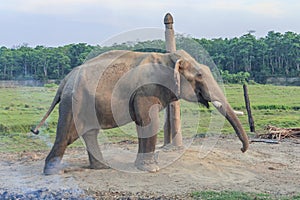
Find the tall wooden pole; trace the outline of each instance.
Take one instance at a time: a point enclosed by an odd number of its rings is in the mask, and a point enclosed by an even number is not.
[[[167,106],[165,114],[164,135],[164,145],[166,145],[171,143],[171,141],[174,146],[182,146],[182,136],[181,129],[180,108],[180,101],[176,101],[171,103]],[[173,18],[171,14],[167,13],[164,18],[165,29],[165,33],[166,51],[170,53],[174,52],[176,51],[176,47],[174,31],[173,26]],[[174,77],[169,77],[172,78]]]

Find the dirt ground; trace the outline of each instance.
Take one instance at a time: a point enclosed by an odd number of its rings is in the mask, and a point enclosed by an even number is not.
[[[168,158],[176,161],[168,163],[162,164],[162,169],[157,173],[140,173],[134,169],[132,161],[135,156],[130,157],[118,156],[116,151],[108,153],[106,156],[110,156],[115,159],[110,163],[115,169],[97,170],[87,169],[88,161],[84,148],[69,148],[66,152],[63,162],[64,168],[64,173],[59,175],[45,176],[42,173],[45,158],[48,152],[24,152],[16,154],[6,153],[1,153],[0,168],[0,187],[9,191],[20,192],[24,192],[41,188],[47,188],[54,191],[60,189],[78,189],[95,196],[108,195],[122,196],[122,194],[129,194],[134,195],[143,194],[150,197],[165,196],[176,196],[181,197],[195,191],[213,190],[218,191],[228,190],[261,193],[269,193],[275,196],[300,194],[300,147],[299,140],[292,140],[284,141],[279,144],[252,143],[249,150],[245,153],[241,153],[240,149],[241,145],[240,141],[236,137],[228,138],[218,138],[216,145],[205,145],[212,148],[206,149],[201,145],[206,143],[206,138],[197,138],[190,147],[184,151],[182,156],[175,155],[173,151],[161,151],[158,157],[158,161],[163,163],[164,156],[169,154]],[[126,143],[120,144],[115,144],[124,149],[134,152],[136,149],[136,144]],[[176,160],[176,156],[181,158]]]

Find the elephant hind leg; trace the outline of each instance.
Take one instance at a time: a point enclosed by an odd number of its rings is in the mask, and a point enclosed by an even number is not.
[[[77,138],[78,140],[78,135],[76,129],[73,118],[71,113],[69,113],[65,115],[60,115],[58,122],[56,138],[53,146],[45,161],[44,172],[45,175],[50,175],[59,173],[61,169],[61,165],[60,164],[65,151],[68,145],[72,144]]]
[[[90,130],[90,131],[84,134],[83,134],[82,138],[84,139],[86,146],[87,152],[89,157],[90,167],[92,169],[106,169],[110,167],[106,165],[104,161],[103,156],[100,149],[97,138],[97,133],[98,135],[99,130]]]

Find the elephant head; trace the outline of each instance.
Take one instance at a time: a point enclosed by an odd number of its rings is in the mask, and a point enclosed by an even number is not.
[[[181,75],[180,82],[180,93],[179,97],[188,101],[195,102],[199,102],[208,108],[210,101],[222,115],[229,121],[243,145],[241,149],[242,152],[245,152],[249,146],[248,137],[234,111],[226,99],[226,98],[212,75],[211,70],[207,66],[200,64],[187,53],[183,50],[179,50],[174,53],[170,54],[171,60],[175,63],[175,74],[177,73]]]

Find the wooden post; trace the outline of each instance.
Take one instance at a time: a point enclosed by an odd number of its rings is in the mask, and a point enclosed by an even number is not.
[[[243,85],[244,95],[245,103],[248,115],[248,120],[250,128],[251,133],[252,132],[255,132],[255,128],[254,121],[251,111],[250,101],[249,98],[247,86],[246,84]]]
[[[164,135],[164,145],[170,144],[171,143],[171,141],[174,146],[182,146],[181,122],[180,117],[180,102],[176,101],[171,103],[167,106],[165,114]],[[166,51],[170,53],[176,51],[176,47],[174,31],[173,26],[173,18],[171,14],[167,13],[164,18],[165,29],[165,33]]]

